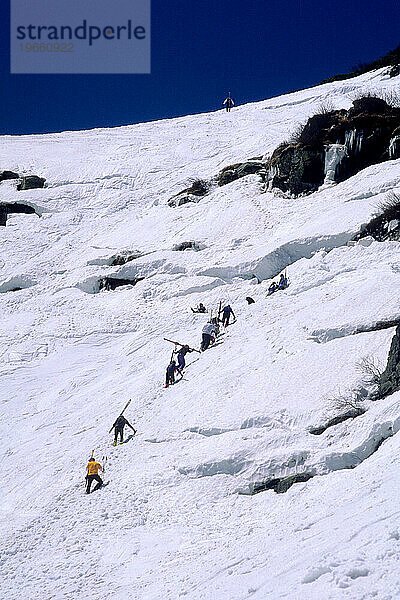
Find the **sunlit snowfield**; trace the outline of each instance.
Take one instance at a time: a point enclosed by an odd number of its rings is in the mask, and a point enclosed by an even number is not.
[[[400,243],[392,242],[346,245],[390,190],[400,190],[400,159],[372,166],[344,182],[294,200],[264,191],[257,174],[214,189],[198,202],[171,209],[166,202],[194,177],[212,179],[226,165],[269,153],[325,102],[347,109],[358,91],[396,88],[399,78],[388,79],[380,70],[350,80],[328,84],[234,109],[126,127],[45,135],[0,138],[2,169],[45,176],[47,188],[16,192],[13,182],[0,183],[2,201],[30,202],[42,216],[15,214],[0,231],[1,481],[1,588],[6,600],[175,600],[182,597],[192,600],[295,600],[366,599],[393,600],[400,597],[399,455],[400,393],[371,404],[364,415],[336,426],[317,437],[308,431],[335,416],[330,399],[361,383],[357,363],[368,354],[385,363],[394,329],[352,335],[356,329],[400,316]],[[231,303],[238,319],[205,354],[190,353],[184,380],[166,390],[162,385],[173,346],[164,337],[199,348],[205,317],[189,310],[200,301],[215,311],[220,300]],[[106,488],[89,496],[84,494],[85,466],[93,448],[97,460],[107,455]],[[129,397],[133,400],[125,415],[139,431],[131,441],[114,449],[109,429]],[[284,495],[269,491],[249,495],[255,483],[303,472],[315,475],[308,482],[295,484]],[[145,277],[136,286],[98,292],[98,279],[111,274],[123,278]],[[265,298],[270,279],[287,266],[290,288]],[[127,250],[145,254],[123,266],[110,266],[110,257]],[[173,251],[174,244],[195,240],[202,250]],[[387,438],[375,453],[376,440]],[[247,306],[246,296],[254,297],[255,303]]]

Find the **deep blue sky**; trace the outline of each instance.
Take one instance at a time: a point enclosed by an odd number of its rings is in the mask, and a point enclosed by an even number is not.
[[[229,89],[238,103],[259,100],[292,90],[310,86],[332,75],[348,71],[356,64],[376,59],[400,44],[400,2],[396,0],[373,2],[366,0],[230,0],[152,0],[152,75],[9,75],[9,25],[8,2],[3,0],[2,7],[0,61],[1,88],[0,95],[0,133],[21,134],[79,129],[126,124],[218,109]]]

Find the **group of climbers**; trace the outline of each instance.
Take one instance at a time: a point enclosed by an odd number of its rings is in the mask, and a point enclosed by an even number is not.
[[[91,491],[91,487],[93,480],[97,481],[97,484],[92,491],[96,491],[105,485],[99,474],[99,470],[104,473],[105,467],[106,457],[103,457],[103,466],[93,458],[93,450],[92,452],[92,456],[89,460],[86,469],[87,472],[86,477],[86,492],[88,495]],[[136,430],[134,428],[124,416],[123,414],[132,401],[129,400],[117,418],[109,431],[110,434],[114,430],[114,446],[116,446],[118,442],[118,436],[120,439],[120,444],[124,444],[124,428],[127,424],[132,430],[134,435],[136,434]]]
[[[166,340],[175,344],[178,349],[173,351],[170,362],[166,368],[165,388],[183,379],[183,371],[185,367],[185,358],[186,354],[194,351],[203,352],[212,345],[219,334],[219,323],[226,327],[229,325],[231,315],[236,318],[232,309],[228,303],[222,310],[221,305],[217,317],[211,317],[207,323],[202,327],[202,337],[200,347],[200,351],[178,343],[171,340]],[[191,310],[196,313],[205,313],[206,309],[201,302],[199,306]],[[181,376],[177,381],[176,376]],[[178,364],[176,363],[175,356],[176,355]],[[220,317],[222,313],[222,319]]]
[[[221,304],[218,312],[218,316],[210,317],[209,321],[202,327],[202,336],[200,350],[193,349],[186,344],[180,344],[171,340],[166,340],[175,344],[175,348],[172,353],[171,361],[167,367],[166,376],[165,387],[168,387],[176,382],[175,377],[177,373],[182,380],[183,376],[183,371],[186,365],[185,357],[188,353],[195,352],[203,352],[209,348],[215,341],[220,332],[220,323],[225,327],[229,326],[231,317],[236,321],[236,317],[233,310],[229,304],[225,305],[222,309]],[[94,492],[99,489],[105,484],[99,475],[99,471],[104,471],[104,467],[92,457],[89,460],[86,468],[87,472],[86,479],[86,493],[90,494],[93,481],[98,483],[93,489]],[[123,432],[125,426],[131,427],[134,436],[137,432],[134,428],[123,415],[123,413],[129,404],[130,400],[114,423],[110,431],[114,430],[114,447],[118,442],[119,436],[121,445],[124,441]],[[282,273],[278,283],[273,282],[268,289],[268,296],[278,290],[282,290],[288,287],[288,278]],[[203,314],[207,312],[205,307],[200,301],[199,306],[191,309],[194,313],[199,313]],[[250,297],[246,297],[246,301],[250,304],[254,303],[254,299]],[[177,364],[175,358],[175,354],[177,359]]]
[[[268,289],[268,296],[277,291],[286,289],[288,286],[288,281],[287,277],[283,274],[281,274],[280,277],[279,282],[272,282]]]
[[[175,383],[175,374],[177,373],[183,377],[183,370],[185,366],[185,358],[186,354],[195,351],[187,345],[180,345],[180,349],[173,351],[171,360],[167,368],[166,373],[166,378],[165,387]],[[176,362],[173,358],[176,353],[178,364]]]

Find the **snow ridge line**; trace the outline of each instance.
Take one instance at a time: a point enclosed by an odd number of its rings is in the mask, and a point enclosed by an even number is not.
[[[400,416],[393,421],[389,421],[382,423],[375,423],[365,440],[352,450],[345,452],[332,452],[321,459],[318,466],[312,467],[299,473],[294,473],[281,478],[270,478],[260,481],[256,481],[250,484],[248,494],[253,495],[265,490],[272,489],[277,493],[285,493],[295,482],[304,482],[316,476],[328,475],[333,472],[346,469],[353,469],[358,466],[373,455],[380,447],[384,441],[393,436],[400,430]],[[246,494],[245,490],[239,493]]]
[[[338,328],[322,329],[313,331],[311,336],[309,339],[317,343],[326,343],[333,340],[354,335],[388,329],[395,327],[400,323],[400,316],[384,321],[379,321],[372,325],[363,325],[359,326],[349,325]]]
[[[260,259],[250,262],[243,263],[236,266],[214,267],[200,271],[196,275],[200,275],[220,278],[228,282],[232,282],[233,278],[238,277],[245,279],[251,279],[256,277],[261,281],[270,279],[276,277],[289,266],[304,258],[309,259],[316,253],[321,250],[329,251],[339,247],[345,246],[354,236],[354,232],[344,232],[325,236],[318,236],[290,241],[280,246]]]

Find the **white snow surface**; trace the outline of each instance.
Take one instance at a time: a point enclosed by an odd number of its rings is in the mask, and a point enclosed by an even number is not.
[[[228,164],[268,154],[323,103],[346,109],[361,90],[390,90],[399,84],[379,70],[350,80],[327,84],[234,109],[118,128],[1,138],[1,168],[46,177],[46,189],[16,191],[13,181],[0,184],[3,202],[24,201],[37,208],[37,215],[13,214],[0,230],[1,484],[0,586],[6,600],[168,600],[173,599],[264,600],[399,599],[400,526],[399,522],[400,392],[367,406],[366,414],[331,427],[318,437],[308,431],[340,413],[331,400],[362,383],[357,364],[367,355],[385,364],[394,329],[356,333],[400,316],[400,243],[392,242],[346,245],[390,189],[400,191],[400,160],[372,166],[346,181],[296,199],[264,191],[257,174],[213,190],[198,202],[171,209],[166,200],[186,187],[191,176],[210,179]],[[173,348],[163,337],[198,347],[206,317],[189,310],[200,301],[215,311],[220,300],[231,304],[238,318],[204,354],[188,354],[184,381],[164,390],[164,372]],[[96,460],[108,456],[105,477],[110,485],[88,497],[84,492],[85,466],[93,448]],[[250,494],[257,482],[305,472],[314,477],[280,495],[271,490]],[[133,399],[125,415],[139,433],[114,449],[109,429],[129,397]],[[98,280],[106,275],[145,278],[136,285],[98,292]],[[270,280],[287,266],[290,288],[266,298]],[[122,266],[109,266],[113,255],[130,251],[144,254]],[[181,241],[196,241],[202,250],[172,251]],[[247,306],[246,296],[254,297],[255,303]]]

